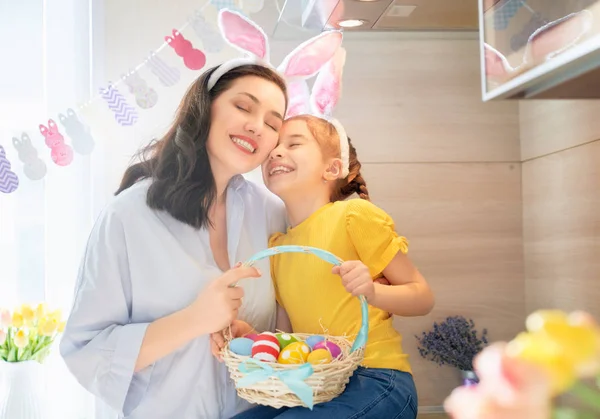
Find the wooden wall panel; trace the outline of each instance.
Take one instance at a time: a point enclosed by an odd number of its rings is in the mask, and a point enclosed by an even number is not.
[[[580,145],[600,138],[600,100],[555,100],[533,101],[528,100],[519,102],[521,150],[522,160],[527,160],[559,151],[571,147]]]
[[[600,319],[600,257],[600,172],[600,140],[554,154],[523,163],[523,201],[526,296],[527,311],[543,308],[558,308],[568,310],[587,310]]]
[[[336,115],[344,123],[351,138],[356,141],[368,141],[373,145],[361,153],[364,162],[388,162],[519,161],[519,136],[517,103],[511,102],[481,103],[479,78],[479,57],[477,41],[468,39],[391,39],[385,42],[346,36],[345,45],[348,51],[344,79],[345,90]]]
[[[473,35],[423,34],[373,33],[345,33],[344,40],[347,56],[343,79],[343,93],[335,115],[345,126],[351,139],[358,144],[368,142],[369,146],[360,150],[363,162],[423,162],[520,161],[518,103],[513,101],[486,103],[481,102],[478,41]],[[276,42],[273,47],[274,62],[278,63],[298,42]]]
[[[437,302],[432,314],[423,318],[397,319],[395,324],[405,336],[405,347],[410,356],[418,388],[420,406],[440,406],[452,388],[459,383],[456,372],[448,368],[440,368],[418,356],[414,336],[450,314],[461,314],[471,317],[482,327],[488,327],[493,339],[506,339],[522,329],[524,315],[524,288],[522,254],[522,225],[520,157],[518,104],[514,102],[481,103],[480,95],[478,46],[476,39],[451,39],[445,35],[365,34],[345,34],[344,44],[348,53],[344,76],[344,91],[336,115],[344,124],[357,149],[374,202],[389,212],[397,221],[399,230],[411,239],[411,255],[433,286]]]
[[[521,215],[520,164],[483,163],[433,164],[397,164],[364,164],[364,173],[373,202],[389,212],[396,222],[397,230],[411,240],[409,253],[432,287],[436,297],[436,307],[429,316],[416,318],[395,318],[395,324],[404,336],[404,348],[409,353],[419,391],[419,405],[424,406],[441,405],[444,399],[459,382],[457,373],[449,368],[441,368],[419,356],[414,335],[430,328],[434,321],[444,319],[447,315],[459,314],[473,318],[478,326],[489,328],[491,339],[508,339],[523,328],[524,298]]]

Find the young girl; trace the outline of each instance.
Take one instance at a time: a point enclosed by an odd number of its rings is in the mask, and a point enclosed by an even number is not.
[[[236,418],[359,418],[386,418],[415,419],[417,412],[417,396],[407,356],[402,349],[402,336],[394,329],[390,313],[401,316],[426,315],[433,307],[433,296],[427,283],[406,255],[408,248],[406,239],[397,234],[390,216],[370,202],[355,150],[338,121],[324,119],[337,100],[341,71],[344,61],[343,50],[315,80],[312,99],[319,116],[297,114],[286,121],[281,130],[279,143],[263,166],[263,175],[267,187],[284,201],[290,226],[286,233],[276,233],[270,238],[269,246],[296,245],[313,246],[331,252],[346,262],[332,269],[329,264],[309,254],[281,254],[272,258],[272,274],[279,306],[277,325],[280,330],[322,335],[324,326],[328,334],[354,336],[358,333],[361,315],[359,301],[355,296],[364,295],[369,303],[369,334],[363,363],[354,374],[342,395],[327,403],[315,405],[313,411],[300,407],[281,410],[260,406],[241,414]],[[383,274],[392,286],[381,285],[373,281]],[[301,112],[298,101],[291,100],[292,112]],[[361,199],[344,200],[356,192]]]

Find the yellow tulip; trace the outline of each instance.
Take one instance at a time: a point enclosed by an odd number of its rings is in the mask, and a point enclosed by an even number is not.
[[[24,330],[20,329],[15,335],[13,339],[14,344],[16,347],[21,349],[26,347],[28,345],[29,341],[28,337]]]
[[[62,319],[62,311],[59,309],[53,311],[48,314],[49,319],[52,319],[56,321],[56,322],[60,322]]]
[[[519,334],[507,347],[509,355],[528,361],[539,366],[546,371],[551,379],[553,394],[559,394],[571,387],[577,379],[585,376],[597,374],[600,370],[600,330],[593,320],[575,313],[569,315],[561,310],[541,310],[531,314],[526,321],[527,332]]]
[[[47,307],[45,303],[40,303],[36,308],[35,313],[38,320],[44,317],[47,312]]]
[[[26,324],[32,324],[35,317],[35,313],[31,306],[27,304],[22,304],[20,312]]]
[[[577,378],[574,363],[565,354],[564,348],[546,334],[538,332],[523,332],[518,335],[507,345],[506,350],[509,356],[515,357],[531,363],[537,365],[547,373],[551,381],[551,387],[554,395],[559,394],[570,388],[575,382]]]
[[[600,369],[600,329],[592,322],[576,314],[568,315],[564,312],[547,310],[533,313],[526,320],[527,329],[531,332],[543,334],[554,341],[560,346],[564,356],[573,364],[575,369],[579,375],[594,375],[598,373]]]
[[[5,309],[4,309],[0,311],[0,329],[2,329],[10,327],[12,323],[12,320],[11,315],[9,311]]]
[[[527,330],[531,332],[535,332],[544,329],[544,326],[550,324],[568,324],[568,315],[564,312],[560,310],[539,310],[532,313],[527,317],[526,322],[526,326]]]
[[[52,336],[58,329],[58,322],[53,318],[47,318],[40,322],[39,326],[38,327],[39,333],[44,336]]]
[[[65,321],[61,321],[59,324],[58,328],[58,332],[60,333],[64,332],[65,326],[66,326],[66,322]]]
[[[44,328],[45,324],[48,320],[47,317],[43,317],[39,319],[37,325],[37,333],[41,335],[42,333],[42,329]]]
[[[12,326],[18,328],[22,327],[24,323],[24,320],[22,315],[21,314],[21,313],[15,311],[13,314],[12,319]]]

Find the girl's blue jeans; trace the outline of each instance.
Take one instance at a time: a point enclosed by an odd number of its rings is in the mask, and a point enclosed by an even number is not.
[[[270,419],[274,418],[283,419],[306,418],[339,419],[416,419],[418,402],[416,390],[412,375],[408,373],[390,369],[368,368],[358,367],[341,395],[329,402],[315,405],[312,411],[304,407],[285,408],[277,409],[265,406],[257,406],[235,416],[235,419]]]

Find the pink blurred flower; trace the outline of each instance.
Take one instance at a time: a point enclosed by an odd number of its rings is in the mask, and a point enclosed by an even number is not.
[[[11,326],[12,320],[11,313],[7,310],[5,309],[1,309],[3,310],[0,310],[0,329],[9,328],[7,327]]]
[[[552,398],[549,378],[542,369],[518,359],[509,357],[506,353],[504,344],[500,343],[485,348],[475,359],[475,369],[480,380],[478,386],[466,387],[460,387],[454,390],[444,403],[445,410],[455,419],[550,419]]]

